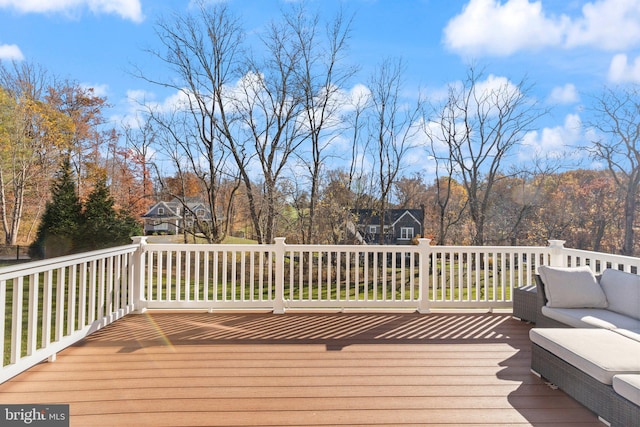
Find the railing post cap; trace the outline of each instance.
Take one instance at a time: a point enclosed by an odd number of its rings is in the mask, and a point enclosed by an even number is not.
[[[275,237],[274,240],[275,243],[278,244],[284,244],[286,239],[285,237]]]
[[[142,245],[147,244],[147,236],[132,236],[131,239],[134,244],[140,244]]]
[[[418,244],[421,245],[429,246],[432,239],[428,238],[420,238],[416,240],[418,240]]]
[[[564,248],[564,243],[567,241],[563,240],[558,240],[550,239],[549,241],[548,239],[549,245],[550,247],[555,248]]]

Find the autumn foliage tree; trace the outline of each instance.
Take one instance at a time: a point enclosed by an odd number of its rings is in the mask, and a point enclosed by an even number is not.
[[[72,166],[75,170],[79,195],[81,199],[85,198],[94,184],[98,182],[105,172],[105,168],[103,152],[106,145],[116,137],[112,130],[104,127],[106,121],[103,116],[104,109],[108,106],[106,98],[96,95],[93,88],[86,88],[73,81],[61,81],[63,82],[47,86],[46,101],[49,106],[65,116],[72,125],[68,136],[70,140],[66,151],[71,154]]]
[[[38,209],[38,206],[25,207],[25,201],[30,200],[40,206],[44,199],[43,192],[48,186],[48,181],[58,161],[60,151],[70,146],[70,137],[75,126],[67,117],[46,101],[44,94],[46,87],[45,71],[37,67],[26,63],[21,65],[15,64],[11,69],[0,64],[0,216],[3,228],[5,244],[13,245],[17,243],[22,219],[25,209]],[[36,193],[36,197],[28,197]]]

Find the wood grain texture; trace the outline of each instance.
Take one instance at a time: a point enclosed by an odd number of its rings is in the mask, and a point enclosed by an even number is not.
[[[43,363],[0,386],[1,403],[70,403],[71,426],[124,425],[173,426],[360,426],[497,426],[602,426],[594,415],[559,390],[554,390],[530,372],[529,325],[518,321],[507,314],[449,314],[349,313],[225,314],[156,312],[127,316],[59,354],[55,363]]]

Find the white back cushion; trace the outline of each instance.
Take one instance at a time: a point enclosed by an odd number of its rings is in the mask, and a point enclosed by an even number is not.
[[[605,269],[601,276],[600,283],[605,294],[609,304],[608,309],[612,311],[632,317],[636,319],[640,319],[640,275],[628,273],[613,269]]]
[[[562,268],[562,267],[539,266],[538,271],[545,286],[546,295],[548,300],[547,306],[557,308],[607,308],[608,304],[606,296],[591,269],[587,266]]]

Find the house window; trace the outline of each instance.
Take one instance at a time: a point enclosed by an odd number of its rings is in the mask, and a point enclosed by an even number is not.
[[[163,207],[159,207],[157,211],[158,213],[158,215],[164,215],[165,213],[165,209]]]
[[[401,231],[400,235],[400,239],[405,240],[409,240],[413,238],[414,236],[414,229],[411,227],[402,227],[400,231]]]
[[[200,218],[204,217],[205,213],[205,210],[201,208],[199,209],[197,209],[196,214],[198,218]]]
[[[379,234],[379,226],[377,225],[369,225],[368,228],[368,233],[371,234]]]

